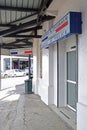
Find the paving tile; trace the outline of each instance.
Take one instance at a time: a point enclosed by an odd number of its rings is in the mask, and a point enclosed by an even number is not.
[[[16,86],[15,88],[10,88],[3,91],[0,91],[0,95],[4,94],[0,98],[0,130],[74,130],[68,126],[63,120],[46,105],[42,102],[39,96],[34,94],[24,94],[23,91],[19,92],[21,91],[23,86]],[[18,93],[17,91],[17,87],[18,87]]]

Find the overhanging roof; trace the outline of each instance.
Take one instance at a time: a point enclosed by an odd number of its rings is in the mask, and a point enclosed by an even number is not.
[[[10,49],[24,47],[29,46],[27,45],[32,46],[32,44],[30,40],[33,38],[40,38],[41,36],[42,35],[37,35],[37,30],[42,29],[42,23],[44,22],[52,19],[56,17],[52,16],[50,16],[45,14],[46,9],[47,9],[53,0],[0,0],[0,37],[2,37],[3,41],[2,39],[1,47],[4,48]],[[20,45],[15,43],[20,41],[21,43]],[[5,42],[8,41],[9,41],[9,39],[13,39],[12,41],[10,40],[10,42]],[[8,40],[5,40],[6,39]]]

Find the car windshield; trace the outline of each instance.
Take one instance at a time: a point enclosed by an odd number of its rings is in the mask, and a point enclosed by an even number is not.
[[[23,71],[19,69],[18,71],[21,72]]]
[[[19,72],[18,68],[17,70],[16,68],[15,72]]]

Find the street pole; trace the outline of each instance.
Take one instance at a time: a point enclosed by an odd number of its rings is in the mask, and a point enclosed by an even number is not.
[[[29,53],[29,65],[28,63],[29,67],[29,80],[31,77],[30,73],[31,61],[31,55]]]

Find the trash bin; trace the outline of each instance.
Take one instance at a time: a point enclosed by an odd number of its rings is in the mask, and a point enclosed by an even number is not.
[[[25,93],[28,94],[32,93],[32,79],[27,79],[29,80],[25,80]]]

